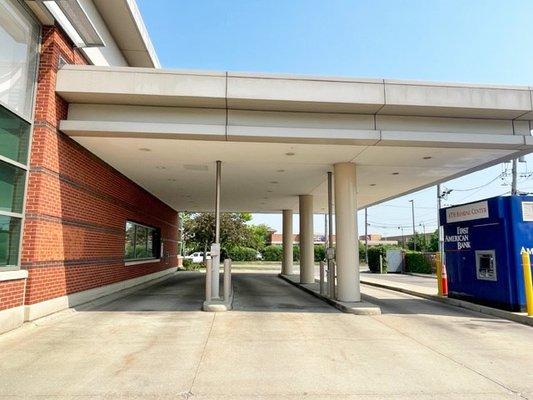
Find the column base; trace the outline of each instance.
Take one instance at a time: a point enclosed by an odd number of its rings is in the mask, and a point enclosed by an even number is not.
[[[232,308],[234,294],[232,289],[230,297],[226,302],[224,299],[213,299],[210,301],[204,301],[202,306],[202,310],[208,312],[223,312],[230,311]]]

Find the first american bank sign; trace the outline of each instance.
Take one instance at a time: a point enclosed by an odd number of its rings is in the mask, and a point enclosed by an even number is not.
[[[446,223],[453,223],[473,220],[487,218],[489,217],[488,201],[482,201],[480,202],[474,203],[456,207],[450,208],[446,210]],[[445,242],[457,244],[457,250],[470,249],[471,247],[469,235],[469,227],[461,227],[457,226],[455,234],[447,234],[445,237]]]

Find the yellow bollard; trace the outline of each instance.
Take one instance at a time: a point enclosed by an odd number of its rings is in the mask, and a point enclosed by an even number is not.
[[[529,254],[526,252],[522,252],[522,263],[524,280],[525,290],[526,304],[526,308],[528,316],[533,316],[533,287],[531,267],[530,258]]]
[[[439,296],[443,296],[442,274],[442,266],[441,255],[439,251],[435,256],[436,267],[436,271],[438,288],[438,294]]]

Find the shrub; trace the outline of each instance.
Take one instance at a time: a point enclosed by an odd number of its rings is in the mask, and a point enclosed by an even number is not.
[[[228,251],[228,256],[234,261],[256,261],[257,250],[248,247],[240,246],[235,246]]]
[[[202,264],[200,263],[192,263],[194,262],[190,259],[183,259],[182,262],[183,268],[187,271],[192,271],[199,270],[202,266]]]
[[[266,247],[265,247],[263,251],[263,259],[266,261],[280,261],[281,263],[282,257],[282,253],[283,253],[281,245],[271,245]]]
[[[406,271],[409,272],[429,274],[433,273],[433,264],[430,259],[426,257],[423,253],[419,252],[410,251],[405,254],[405,261]]]
[[[364,242],[359,241],[358,250],[359,248],[359,261],[362,263],[366,262],[365,255],[365,246]]]
[[[378,273],[380,272],[380,254],[382,258],[382,272],[385,273],[387,272],[387,261],[386,254],[388,249],[393,249],[397,248],[396,246],[386,245],[380,245],[376,246],[369,247],[368,252],[368,265],[371,272]]]
[[[294,245],[293,248],[293,261],[298,262],[299,262],[300,258],[300,249],[298,245]]]
[[[314,260],[315,262],[319,262],[325,259],[326,255],[325,245],[319,244],[318,245],[314,245]]]

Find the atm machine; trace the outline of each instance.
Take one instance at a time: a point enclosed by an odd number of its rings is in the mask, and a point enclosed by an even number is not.
[[[440,210],[440,218],[444,233],[445,262],[448,282],[448,296],[511,311],[521,311],[525,309],[525,294],[521,261],[522,252],[533,253],[533,196],[515,196],[500,196],[479,201],[446,208]]]

